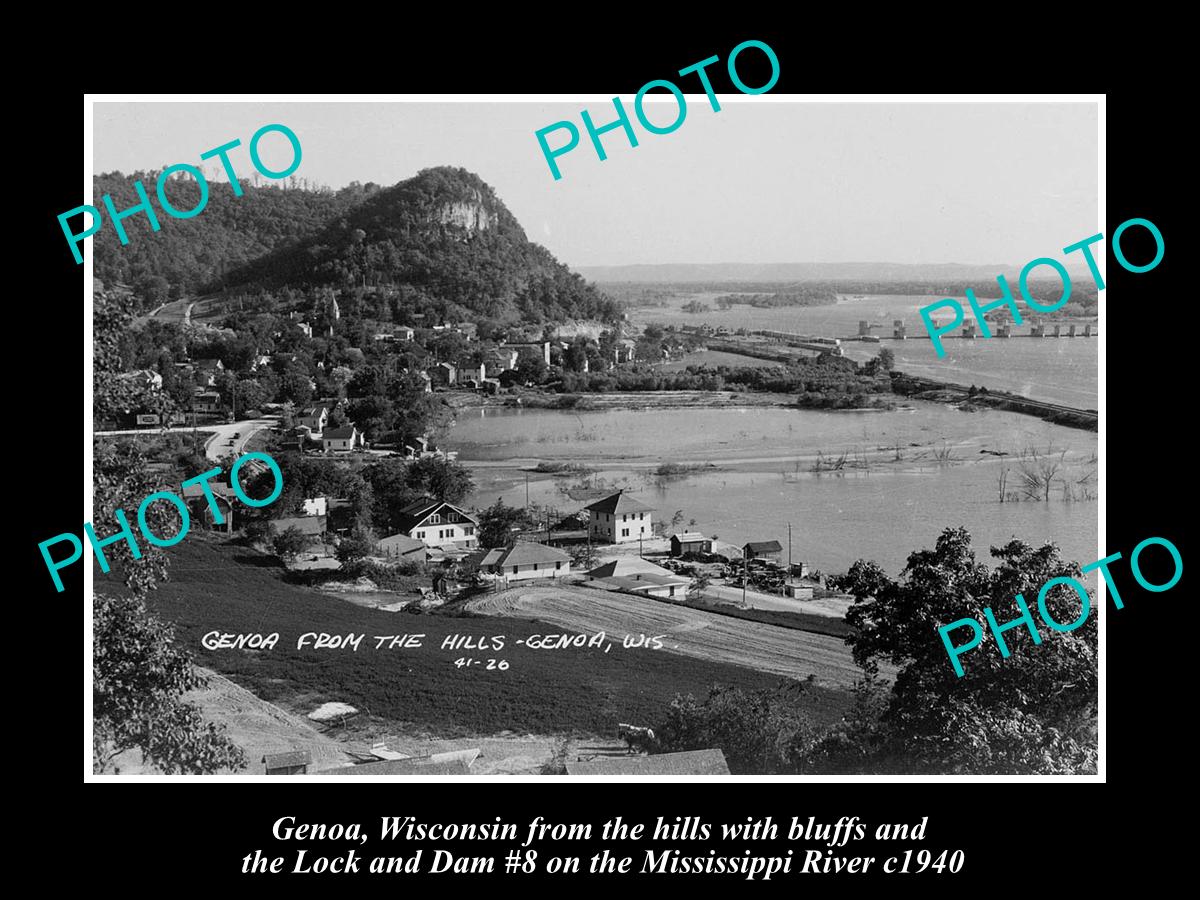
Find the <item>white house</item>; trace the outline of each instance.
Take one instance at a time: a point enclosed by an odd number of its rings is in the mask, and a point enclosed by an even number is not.
[[[638,558],[621,558],[603,564],[589,571],[587,586],[610,590],[669,598],[681,598],[686,595],[691,579]]]
[[[479,564],[481,571],[509,581],[556,578],[570,573],[571,557],[559,549],[537,543],[517,541],[511,548],[489,550]]]
[[[306,516],[323,516],[327,515],[328,509],[328,502],[326,496],[320,496],[316,497],[303,499],[302,504],[302,514]]]
[[[364,444],[364,434],[351,424],[340,428],[326,429],[322,434],[322,449],[326,451],[332,450],[337,451],[348,451]]]
[[[457,379],[459,382],[472,381],[481,384],[487,376],[487,364],[482,362],[477,365],[472,364],[458,365]]]
[[[429,548],[472,549],[478,546],[477,529],[479,521],[462,510],[448,503],[427,498],[416,502],[402,509],[397,531],[422,542]]]
[[[295,423],[308,427],[312,432],[322,433],[327,423],[330,411],[324,404],[304,409],[296,416]]]
[[[617,492],[584,508],[589,514],[588,529],[589,535],[596,540],[614,543],[628,542],[653,536],[651,519],[653,508],[621,492]]]

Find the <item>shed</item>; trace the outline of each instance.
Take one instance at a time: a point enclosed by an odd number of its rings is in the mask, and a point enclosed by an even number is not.
[[[748,560],[754,559],[771,560],[777,562],[781,560],[782,552],[782,546],[777,540],[770,541],[748,542],[743,546],[744,558]]]
[[[689,553],[712,553],[712,541],[699,532],[685,532],[671,535],[670,540],[670,556],[677,557]]]
[[[284,775],[307,774],[308,766],[312,764],[312,755],[310,750],[296,750],[287,752],[264,755],[262,759],[267,775]]]

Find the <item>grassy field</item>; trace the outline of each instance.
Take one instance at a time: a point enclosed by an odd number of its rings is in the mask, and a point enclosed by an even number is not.
[[[844,638],[848,635],[856,630],[842,619],[800,611],[792,612],[758,609],[741,609],[725,603],[713,603],[696,602],[682,604],[736,618],[770,624],[775,626]]]
[[[659,369],[664,372],[671,372],[682,371],[689,366],[722,366],[749,368],[765,368],[778,367],[780,363],[749,356],[722,351],[715,351],[708,350],[691,352],[678,360],[663,364]]]
[[[347,702],[374,719],[444,735],[493,734],[508,728],[517,732],[611,734],[618,722],[658,723],[676,693],[704,696],[712,684],[734,685],[750,690],[777,686],[782,679],[741,667],[643,649],[624,649],[618,634],[609,653],[598,647],[532,650],[515,642],[537,634],[564,633],[568,629],[497,617],[447,617],[430,614],[391,613],[359,607],[286,582],[274,559],[195,533],[171,551],[171,578],[151,596],[151,608],[176,624],[178,636],[200,664],[216,669],[262,698],[303,715],[325,701]],[[279,632],[280,641],[272,650],[203,649],[200,638],[210,631],[234,634]],[[850,704],[846,691],[811,685],[803,700],[815,723],[834,722]],[[297,637],[307,632],[368,635],[357,649],[296,649]],[[455,634],[481,638],[504,635],[503,650],[442,650],[442,639]],[[426,634],[420,649],[377,649],[372,635]],[[457,669],[453,664],[460,656],[483,660],[481,664]],[[488,659],[507,661],[508,670],[486,669]],[[115,589],[117,585],[97,574],[98,589]]]

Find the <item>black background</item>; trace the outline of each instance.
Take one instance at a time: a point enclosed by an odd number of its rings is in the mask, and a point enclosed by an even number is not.
[[[68,590],[54,594],[35,543],[82,524],[78,453],[86,450],[78,390],[84,357],[81,275],[54,217],[80,204],[80,93],[63,88],[38,99],[37,178],[24,179],[19,226],[32,228],[32,238],[9,238],[20,292],[12,298],[17,324],[39,352],[20,364],[22,340],[10,341],[11,396],[36,448],[22,460],[37,473],[20,544],[41,614],[26,624],[24,648],[33,653],[21,699],[42,724],[20,752],[42,754],[35,764],[60,800],[32,814],[45,822],[56,859],[106,887],[233,887],[325,890],[354,876],[242,876],[241,859],[252,850],[291,856],[269,833],[280,816],[296,816],[298,822],[362,822],[374,835],[380,816],[411,815],[428,822],[526,821],[537,814],[554,821],[600,823],[617,815],[652,826],[657,817],[696,816],[714,824],[770,815],[785,828],[793,816],[825,823],[855,815],[869,823],[929,821],[923,848],[966,850],[967,864],[959,874],[889,876],[889,885],[917,880],[920,890],[961,891],[965,886],[1027,891],[1041,885],[1109,885],[1118,875],[1150,880],[1175,864],[1171,847],[1190,816],[1175,782],[1189,769],[1191,715],[1182,663],[1188,654],[1190,623],[1184,616],[1185,580],[1168,593],[1148,594],[1134,583],[1124,560],[1114,567],[1126,608],[1107,611],[1107,721],[1106,784],[998,781],[991,783],[652,783],[588,784],[549,778],[535,784],[423,783],[325,785],[288,780],[270,784],[136,785],[83,784],[77,727],[78,657],[66,637],[82,625],[80,567],[63,574]],[[1125,554],[1151,534],[1168,538],[1186,555],[1183,520],[1191,432],[1183,344],[1190,321],[1190,298],[1181,292],[1184,230],[1169,202],[1193,183],[1173,163],[1172,110],[1124,80],[1124,90],[1108,93],[1106,240],[1121,221],[1138,216],[1156,222],[1167,242],[1165,260],[1149,274],[1131,274],[1108,255],[1105,306],[1107,337],[1107,552]],[[891,66],[855,59],[816,63],[809,50],[816,36],[777,28],[713,29],[667,39],[637,28],[584,43],[578,33],[554,44],[479,39],[476,44],[404,37],[386,63],[330,58],[319,66],[297,65],[287,83],[258,75],[265,62],[177,76],[154,71],[101,73],[89,90],[221,91],[588,92],[629,97],[643,84],[717,53],[723,62],[709,70],[717,93],[731,92],[722,64],[732,46],[748,38],[764,39],[778,54],[782,74],[771,94],[814,91],[1008,91],[1038,88],[1038,70],[993,72],[973,84],[940,53],[907,48],[903,78]],[[356,887],[390,890],[424,879],[431,886],[521,886],[536,880],[572,889],[582,876],[369,876],[363,872]],[[625,876],[601,881],[610,891],[631,885],[742,886],[739,876]],[[876,880],[869,876],[791,876],[750,888],[789,891],[829,883],[838,891]],[[1154,249],[1134,229],[1122,243],[1130,260],[1148,260]],[[869,840],[850,844],[844,855],[892,856],[911,844],[872,849]],[[755,70],[756,50],[738,58],[743,81],[762,85],[768,72]],[[952,141],[968,155],[990,135],[930,135],[930,141]],[[533,845],[540,854],[590,856],[595,847]],[[1150,580],[1166,581],[1170,563],[1156,569],[1160,547],[1144,558]],[[1099,71],[1065,87],[1103,92],[1107,79]],[[408,853],[402,843],[380,845],[373,836],[361,853]],[[500,857],[509,847],[502,842],[462,850]],[[996,56],[971,65],[996,70],[1008,65]],[[952,85],[931,76],[949,65],[955,71]],[[644,846],[626,845],[639,869]],[[1085,235],[1063,235],[1063,246]]]

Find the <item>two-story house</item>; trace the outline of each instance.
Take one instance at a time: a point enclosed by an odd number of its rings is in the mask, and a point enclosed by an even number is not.
[[[478,521],[463,510],[449,503],[426,498],[411,504],[402,509],[398,527],[398,531],[424,543],[426,547],[472,549],[478,546],[477,532]]]
[[[319,433],[323,432],[328,421],[330,411],[326,405],[316,405],[302,410],[296,417],[296,424],[305,426],[313,432]]]
[[[589,514],[588,531],[592,539],[606,542],[619,543],[652,537],[652,513],[655,509],[622,492],[618,492],[584,507]]]

